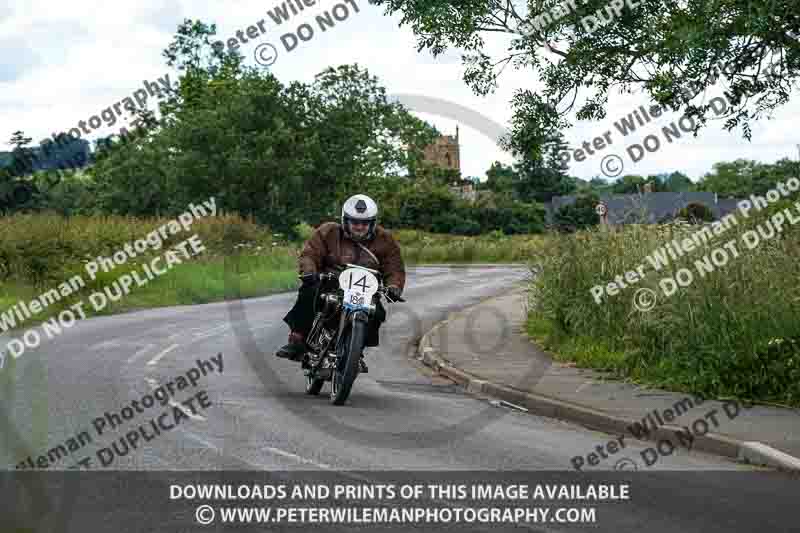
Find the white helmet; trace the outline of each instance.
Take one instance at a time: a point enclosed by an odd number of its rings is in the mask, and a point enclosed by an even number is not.
[[[341,226],[346,236],[356,241],[367,241],[374,237],[377,223],[378,207],[375,201],[366,195],[360,194],[356,194],[346,200],[343,205],[341,217]],[[350,228],[350,224],[353,220],[369,222],[368,231],[362,236],[354,235]]]

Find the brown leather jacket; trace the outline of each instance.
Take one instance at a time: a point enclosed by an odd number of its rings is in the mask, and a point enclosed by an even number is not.
[[[405,269],[399,245],[389,231],[378,225],[373,239],[367,242],[361,243],[368,251],[363,249],[350,239],[344,236],[339,223],[329,222],[319,226],[305,244],[299,256],[299,270],[301,274],[322,272],[334,264],[354,264],[381,271],[384,275],[384,284],[397,286],[402,292],[405,284]]]

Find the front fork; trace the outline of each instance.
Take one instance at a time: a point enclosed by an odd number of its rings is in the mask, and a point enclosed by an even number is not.
[[[368,326],[370,315],[367,311],[359,309],[359,310],[344,310],[341,315],[337,340],[337,346],[335,352],[337,355],[336,368],[341,370],[344,363],[343,359],[339,357],[339,353],[347,353],[342,345],[344,335],[343,335],[347,328],[352,328],[355,321],[363,322],[366,330]]]

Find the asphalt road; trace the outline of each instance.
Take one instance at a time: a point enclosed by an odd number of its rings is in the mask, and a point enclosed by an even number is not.
[[[182,407],[190,417],[123,456],[115,455],[107,468],[145,470],[253,470],[310,471],[394,470],[435,471],[446,470],[571,471],[570,458],[591,452],[609,436],[563,422],[492,406],[487,400],[470,396],[411,359],[420,336],[449,313],[507,291],[526,278],[526,270],[512,267],[482,268],[423,267],[409,270],[405,303],[389,307],[389,318],[381,330],[381,346],[368,351],[369,374],[359,376],[346,407],[329,406],[327,383],[320,397],[306,396],[299,364],[276,358],[273,352],[286,341],[287,328],[281,319],[293,302],[296,292],[245,301],[157,309],[80,321],[58,337],[21,356],[14,367],[0,370],[3,432],[0,442],[0,462],[9,469],[29,456],[33,459],[86,430],[94,440],[58,461],[50,468],[67,468],[87,457],[98,467],[97,450],[125,436],[123,431],[108,430],[98,437],[92,421],[108,412],[116,413],[195,367],[198,359],[207,361],[221,353],[223,367],[197,379],[197,385],[176,392],[174,403],[206,390],[211,407]],[[653,466],[652,470],[684,471],[688,474],[640,477],[649,492],[610,510],[601,518],[600,530],[631,531],[646,526],[649,531],[745,531],[753,512],[776,519],[793,501],[784,489],[791,481],[796,501],[798,483],[777,475],[765,486],[734,484],[720,470],[751,471],[755,469],[709,455],[676,453]],[[136,415],[123,429],[145,423],[169,406],[156,406]],[[708,474],[689,478],[689,471]],[[633,452],[645,447],[631,443]],[[781,531],[777,521],[770,531]]]

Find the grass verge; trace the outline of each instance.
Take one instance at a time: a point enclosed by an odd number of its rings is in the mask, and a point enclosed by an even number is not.
[[[528,333],[564,360],[573,361],[580,366],[613,372],[618,376],[648,385],[710,397],[737,398],[800,407],[800,281],[800,231],[788,225],[768,238],[771,217],[794,204],[782,203],[749,217],[740,216],[690,253],[670,259],[657,270],[648,256],[669,242],[690,238],[700,227],[660,226],[630,226],[609,232],[590,230],[552,240],[539,266],[532,287]],[[644,264],[644,279],[621,288],[618,294],[604,296],[600,304],[596,303],[591,288],[604,285]],[[637,291],[649,288],[658,300],[649,311],[640,311],[635,302]],[[680,272],[692,274],[692,281],[669,294],[663,291]],[[711,273],[702,269],[715,256]],[[750,249],[747,242],[759,237],[759,243]],[[728,252],[727,261],[721,260],[720,248]]]

